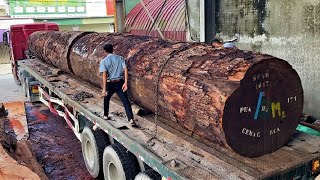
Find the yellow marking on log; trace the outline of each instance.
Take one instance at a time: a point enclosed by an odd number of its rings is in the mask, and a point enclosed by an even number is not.
[[[272,113],[272,117],[275,118],[276,114],[275,115],[276,111],[275,113],[276,109],[278,112],[278,116],[281,117],[282,117],[281,114],[281,106],[280,102],[274,103],[273,101],[271,104]]]

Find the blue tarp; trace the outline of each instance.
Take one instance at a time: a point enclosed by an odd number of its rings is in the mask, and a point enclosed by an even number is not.
[[[305,132],[305,133],[313,135],[318,136],[320,137],[320,132],[313,129],[299,124],[297,128],[296,129],[300,131]]]

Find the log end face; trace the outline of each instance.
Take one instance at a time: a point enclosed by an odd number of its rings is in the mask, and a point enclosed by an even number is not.
[[[275,58],[274,59],[264,60],[257,63],[248,69],[244,77],[241,81],[240,87],[227,99],[224,109],[223,122],[223,128],[228,145],[237,153],[249,157],[258,157],[272,152],[288,142],[289,138],[295,130],[299,122],[303,108],[303,91],[300,79],[296,72],[286,61]]]

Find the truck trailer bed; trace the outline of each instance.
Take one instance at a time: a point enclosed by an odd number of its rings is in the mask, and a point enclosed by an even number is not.
[[[160,173],[163,177],[175,179],[265,179],[286,179],[294,176],[298,178],[307,173],[311,176],[311,171],[312,161],[320,158],[320,137],[313,136],[303,133],[297,131],[286,145],[274,152],[257,158],[247,158],[239,155],[228,149],[222,148],[215,144],[205,143],[200,143],[196,137],[190,137],[190,132],[184,130],[177,124],[159,116],[156,123],[153,115],[145,115],[141,116],[135,115],[139,128],[130,127],[126,121],[124,110],[120,102],[115,97],[110,103],[110,110],[113,120],[104,120],[99,117],[103,110],[103,98],[99,95],[101,90],[74,77],[70,74],[51,74],[57,69],[36,59],[19,61],[19,66],[40,82],[41,86],[47,88],[56,95],[65,103],[75,108],[81,115],[86,117],[98,127],[107,133],[123,145],[141,160]],[[73,96],[84,92],[92,94],[93,98],[85,98],[80,101],[74,100]],[[75,132],[78,138],[81,132]]]

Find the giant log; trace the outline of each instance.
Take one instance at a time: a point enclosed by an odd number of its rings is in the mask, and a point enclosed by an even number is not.
[[[37,32],[30,35],[29,48],[37,57],[97,86],[101,86],[101,76],[98,71],[100,60],[104,58],[103,45],[107,43],[113,44],[115,49],[114,53],[124,56],[127,62],[129,71],[129,94],[137,104],[153,112],[158,102],[159,114],[188,130],[201,141],[214,143],[226,148],[230,147],[239,154],[249,157],[257,157],[274,151],[287,142],[297,126],[302,112],[303,104],[303,91],[299,76],[288,62],[269,55],[240,50],[236,48],[226,49],[216,49],[204,43],[193,43],[170,41],[164,39],[113,33],[46,32]]]

